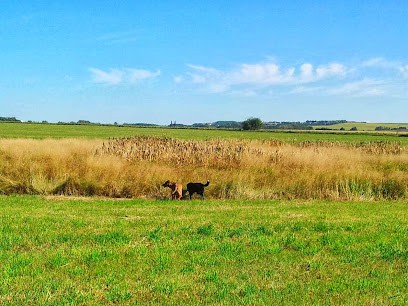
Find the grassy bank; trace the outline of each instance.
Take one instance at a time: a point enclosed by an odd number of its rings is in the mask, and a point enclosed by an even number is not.
[[[49,305],[64,304],[79,305],[119,303],[123,305],[142,303],[193,305],[206,304],[223,304],[310,305],[314,304],[373,305],[402,305],[408,303],[408,240],[407,235],[408,225],[407,202],[348,203],[287,201],[281,202],[255,201],[194,201],[178,202],[164,201],[71,199],[18,196],[14,197],[0,197],[0,252],[2,281],[0,285],[0,305]]]

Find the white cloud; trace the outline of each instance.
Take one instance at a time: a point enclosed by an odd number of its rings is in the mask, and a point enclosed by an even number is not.
[[[390,92],[392,89],[386,81],[366,78],[365,79],[343,83],[327,85],[325,86],[298,86],[291,91],[291,94],[313,95],[328,96],[338,96],[361,97],[378,96],[382,96]]]
[[[381,57],[376,57],[378,58],[372,58],[365,61],[362,64],[363,67],[381,68],[392,69],[396,69],[400,65],[399,63],[394,61],[390,61],[386,59]]]
[[[116,69],[112,69],[108,72],[95,68],[88,68],[91,73],[92,82],[102,84],[112,85],[116,85],[122,82],[123,78],[123,72],[120,71]]]
[[[281,71],[280,67],[273,63],[268,63],[264,64],[242,64],[231,70],[222,71],[214,68],[194,65],[187,65],[192,71],[188,73],[189,79],[191,83],[205,87],[209,92],[216,93],[224,92],[234,90],[234,87],[241,86],[260,86],[262,87],[277,84],[282,84],[290,82],[292,80],[294,72],[294,68],[290,68],[284,71]],[[248,92],[247,89],[241,92]]]
[[[188,65],[186,65],[194,70],[199,71],[205,73],[209,73],[213,74],[214,73],[218,73],[218,70],[214,68],[202,66],[189,64]]]
[[[161,74],[160,69],[154,72],[147,70],[130,68],[120,69],[110,69],[107,71],[95,68],[89,68],[89,72],[91,73],[91,79],[93,83],[108,85],[112,86],[116,85],[125,84],[135,84],[143,80],[155,78]]]
[[[376,57],[378,58],[373,58],[363,62],[362,66],[365,67],[372,68],[376,68],[382,70],[382,74],[388,71],[388,73],[394,73],[397,71],[401,73],[404,77],[408,77],[408,65],[402,63],[398,61],[391,61],[381,57]]]
[[[329,77],[338,76],[344,76],[346,73],[346,68],[343,64],[335,63],[329,63],[331,64],[319,66],[316,70],[316,74],[318,79],[321,79]]]
[[[402,73],[404,77],[408,77],[408,65],[403,66],[399,67],[400,72]]]
[[[300,66],[301,76],[303,79],[307,80],[311,80],[313,76],[313,65],[309,63],[305,63]]]
[[[230,91],[243,92],[249,91],[253,92],[266,87],[282,85],[292,86],[332,78],[344,77],[349,72],[345,65],[338,63],[332,63],[325,65],[321,65],[314,69],[313,65],[309,63],[303,63],[296,74],[296,67],[290,67],[284,68],[275,63],[268,63],[241,64],[229,70],[221,70],[213,68],[196,65],[187,65],[192,70],[186,74],[190,77],[185,79],[196,85],[200,86],[210,92],[217,93]]]
[[[280,68],[277,64],[271,63],[267,63],[265,64],[242,64],[237,70],[229,72],[227,74],[230,81],[231,85],[242,84],[274,84],[285,83],[291,81],[294,73],[294,68],[289,68],[285,71],[282,72]]]
[[[383,96],[392,97],[406,97],[408,92],[408,85],[406,81],[408,77],[408,65],[378,57],[355,63],[350,65],[336,61],[320,64],[315,64],[308,62],[301,63],[297,66],[282,66],[275,62],[262,62],[250,64],[245,63],[237,65],[229,69],[221,69],[196,65],[188,65],[189,71],[177,80],[181,83],[188,83],[207,93],[227,93],[244,96],[285,94],[357,97]]]
[[[193,83],[198,84],[202,84],[207,82],[207,80],[205,76],[203,75],[193,73],[189,73],[189,74],[191,77]]]
[[[386,94],[386,82],[380,80],[368,79],[358,80],[360,81],[349,82],[337,87],[328,89],[326,90],[327,94],[332,95],[337,95],[360,96],[380,96]]]
[[[136,83],[142,80],[147,79],[155,78],[161,75],[160,69],[154,72],[146,70],[138,69],[125,69],[125,72],[128,79],[130,83]]]

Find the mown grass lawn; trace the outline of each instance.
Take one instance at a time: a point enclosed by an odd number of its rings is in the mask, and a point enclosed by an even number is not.
[[[88,305],[111,304],[131,305],[140,303],[194,305],[202,304],[329,305],[403,305],[408,303],[408,202],[372,202],[232,201],[188,201],[176,202],[166,201],[47,198],[32,196],[0,197],[0,270],[2,281],[0,285],[0,305]]]

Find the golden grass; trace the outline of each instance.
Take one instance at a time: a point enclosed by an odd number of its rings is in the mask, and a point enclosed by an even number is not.
[[[0,139],[0,193],[7,194],[15,193],[52,194],[88,196],[93,195],[113,197],[164,198],[169,197],[169,191],[160,186],[167,179],[178,181],[184,185],[191,181],[204,181],[208,179],[212,182],[205,192],[208,197],[218,199],[291,199],[295,198],[308,199],[355,200],[364,199],[394,199],[407,197],[408,162],[408,150],[397,143],[384,142],[351,144],[328,142],[305,142],[297,144],[289,144],[274,140],[216,140],[198,141],[151,137],[134,137],[113,140],[53,139],[38,140],[28,139]]]

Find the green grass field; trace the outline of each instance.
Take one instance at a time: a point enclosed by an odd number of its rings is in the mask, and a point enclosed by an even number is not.
[[[94,305],[109,304],[206,305],[210,304],[227,305],[241,304],[256,305],[406,305],[408,301],[408,211],[406,202],[361,202],[357,203],[282,201],[184,201],[180,202],[162,201],[47,198],[27,196],[0,197],[0,265],[2,280],[0,287],[0,305]]]
[[[314,128],[327,128],[340,130],[342,128],[346,129],[344,130],[349,130],[354,127],[361,131],[374,131],[376,127],[382,126],[381,127],[395,128],[404,127],[408,129],[408,123],[374,123],[352,122],[348,122],[346,123],[341,123],[333,125],[325,126],[314,126]]]
[[[337,202],[312,200],[272,201],[211,200],[201,201],[118,200],[94,198],[26,196],[0,196],[0,265],[2,280],[0,287],[0,305],[126,305],[145,304],[168,305],[238,305],[408,305],[408,201]],[[240,131],[126,127],[110,126],[0,123],[0,138],[76,138],[95,139],[142,135],[194,140],[219,139],[275,139],[292,143],[307,141],[327,141],[352,143],[386,141],[408,146],[408,138],[394,133],[279,132],[271,131],[248,132]],[[0,146],[5,176],[21,158],[11,159]],[[404,160],[400,160],[396,169],[387,164],[387,175],[397,174],[404,178],[406,171]],[[50,166],[51,159],[35,155],[34,161],[46,160],[45,165]],[[31,162],[25,168],[32,177],[35,168]],[[59,164],[56,173],[63,167]]]
[[[12,123],[0,123],[0,138],[35,138],[39,139],[48,138],[95,138],[126,137],[140,135],[150,136],[169,137],[180,139],[192,139],[197,140],[214,139],[218,138],[223,139],[275,139],[287,142],[320,141],[351,142],[351,143],[384,141],[399,142],[404,145],[408,145],[408,137],[399,137],[405,134],[388,133],[336,132],[314,131],[295,132],[275,131],[246,131],[226,130],[204,129],[177,129],[153,127],[146,128],[136,127],[107,126],[91,125],[68,125],[46,124]]]

